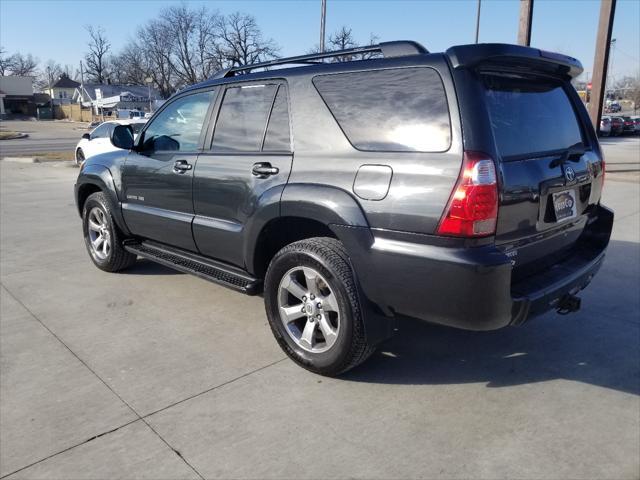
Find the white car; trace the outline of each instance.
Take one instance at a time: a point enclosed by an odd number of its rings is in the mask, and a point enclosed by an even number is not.
[[[77,145],[75,149],[75,161],[77,165],[81,165],[87,158],[101,153],[118,150],[111,142],[110,138],[114,128],[117,125],[132,125],[135,139],[147,120],[139,118],[131,120],[121,120],[107,121],[100,124],[89,133],[83,134],[82,138]]]

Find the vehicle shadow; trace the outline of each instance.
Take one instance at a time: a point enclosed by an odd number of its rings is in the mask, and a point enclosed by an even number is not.
[[[565,317],[552,312],[535,319],[520,327],[510,327],[490,332],[473,332],[444,327],[410,319],[400,319],[396,336],[381,344],[371,360],[341,377],[347,381],[390,384],[433,384],[486,383],[487,387],[494,388],[562,379],[572,380],[640,395],[640,321],[638,317],[640,249],[638,243],[624,242],[611,242],[608,258],[600,273],[584,294],[583,309],[579,312]]]
[[[138,258],[135,264],[130,268],[124,271],[126,274],[141,275],[183,275],[183,272],[178,271],[144,258]]]

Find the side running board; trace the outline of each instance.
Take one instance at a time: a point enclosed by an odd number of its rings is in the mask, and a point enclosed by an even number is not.
[[[193,253],[148,241],[141,242],[125,241],[124,246],[126,250],[139,256],[180,271],[188,273],[250,295],[254,295],[260,292],[262,282],[242,270],[201,256]]]

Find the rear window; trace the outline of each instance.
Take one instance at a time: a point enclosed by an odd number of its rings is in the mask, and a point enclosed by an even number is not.
[[[313,79],[314,85],[333,114],[344,133],[355,148],[367,151],[408,151],[437,152],[449,150],[451,134],[447,101],[441,78],[433,68],[418,67],[337,74],[318,76]]]
[[[521,156],[529,154],[563,150],[582,142],[582,136],[578,121],[568,96],[562,85],[555,82],[543,82],[488,75],[484,77],[487,103],[494,135],[499,153],[503,157]]]

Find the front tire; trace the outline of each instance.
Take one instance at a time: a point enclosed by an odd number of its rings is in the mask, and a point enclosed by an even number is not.
[[[110,272],[120,271],[133,265],[137,257],[123,248],[122,244],[123,236],[114,221],[109,201],[103,192],[97,192],[90,195],[85,202],[83,208],[83,233],[86,247],[92,261],[99,269]]]
[[[76,151],[75,158],[75,162],[77,166],[81,166],[84,163],[85,159],[84,153],[82,149],[80,148],[79,147]]]
[[[366,342],[363,313],[359,303],[357,285],[346,251],[340,242],[331,238],[312,238],[290,244],[278,252],[270,263],[266,276],[264,291],[266,312],[274,336],[285,353],[295,362],[304,368],[318,374],[333,376],[341,374],[365,361],[375,349]]]

